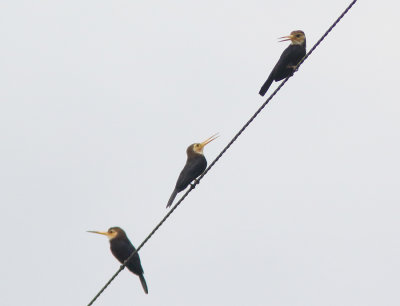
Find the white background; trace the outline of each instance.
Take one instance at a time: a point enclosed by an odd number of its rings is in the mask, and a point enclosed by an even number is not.
[[[2,241],[0,264],[0,305],[86,305],[120,266],[111,254],[106,237],[90,234],[85,230],[106,230],[111,226],[122,226],[136,247],[166,213],[165,205],[186,159],[185,148],[218,132],[222,136],[204,149],[210,163],[264,100],[257,93],[287,44],[276,39],[298,29],[305,31],[309,50],[351,1],[173,1],[95,0],[81,1],[17,1],[0,2],[0,190]],[[398,5],[390,7],[382,2],[367,0],[358,3],[313,54],[165,224],[140,252],[150,293],[146,297],[137,277],[124,270],[94,305],[288,305],[292,306],[349,305],[399,305],[400,266],[399,183],[399,38]]]

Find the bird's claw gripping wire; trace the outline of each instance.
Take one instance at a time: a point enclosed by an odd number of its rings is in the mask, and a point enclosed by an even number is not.
[[[200,183],[200,181],[196,179],[195,180],[194,178],[193,183],[190,184],[191,188],[194,189],[195,189],[196,185]]]

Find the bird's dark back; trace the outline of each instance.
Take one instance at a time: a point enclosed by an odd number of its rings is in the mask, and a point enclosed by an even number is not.
[[[176,188],[179,192],[185,189],[190,183],[192,181],[196,178],[203,173],[207,166],[207,162],[205,156],[200,154],[196,154],[196,155],[189,158],[188,159],[184,167],[179,176],[176,184]]]
[[[124,240],[116,238],[110,241],[110,248],[113,255],[118,259],[120,263],[122,263],[136,250],[133,245],[128,241],[130,240]],[[129,262],[128,261],[127,267],[130,271],[137,275],[139,275],[143,274],[143,268],[142,268],[139,256],[137,252]]]

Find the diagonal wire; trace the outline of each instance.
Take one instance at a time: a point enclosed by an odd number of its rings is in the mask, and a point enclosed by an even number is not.
[[[293,75],[285,78],[275,90],[236,134],[201,175],[199,177],[190,187],[151,232],[132,254],[124,262],[113,276],[109,280],[89,303],[88,306],[91,306],[125,267],[127,263],[148,241],[163,224],[175,210],[184,200],[200,181],[218,161],[238,138],[254,120],[265,107],[280,90]],[[294,74],[303,63],[314,51],[332,30],[349,11],[358,0],[353,0],[349,5],[329,28],[302,59],[297,65],[294,70]]]

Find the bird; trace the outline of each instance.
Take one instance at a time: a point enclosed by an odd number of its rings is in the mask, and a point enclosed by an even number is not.
[[[192,144],[188,147],[186,151],[187,155],[187,159],[186,163],[177,180],[176,185],[170,197],[166,207],[170,207],[178,193],[182,191],[194,180],[203,173],[207,166],[207,161],[203,154],[203,150],[206,145],[218,137],[218,135],[216,134],[204,141],[200,143],[196,143]]]
[[[132,253],[136,251],[135,247],[131,243],[123,229],[119,227],[110,227],[107,232],[95,231],[87,231],[93,233],[104,235],[109,238],[110,246],[111,251],[114,256],[120,263],[124,263],[124,262]],[[145,279],[143,275],[144,273],[138,253],[137,252],[125,266],[133,273],[138,276],[141,282],[144,292],[148,295],[148,288]]]
[[[297,31],[292,31],[290,35],[286,36],[280,38],[281,42],[290,40],[291,43],[283,52],[277,63],[270,74],[268,78],[262,86],[259,93],[263,97],[271,85],[273,81],[279,81],[293,74],[295,68],[300,61],[306,54],[306,38],[304,32],[300,30],[295,30]]]

